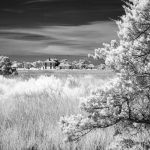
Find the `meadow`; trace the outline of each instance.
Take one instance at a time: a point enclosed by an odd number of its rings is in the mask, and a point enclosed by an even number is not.
[[[0,143],[0,150],[106,150],[108,145],[110,144],[113,138],[113,129],[109,129],[101,130],[99,129],[94,131],[77,143],[69,143],[65,142],[65,138],[61,131],[59,127],[59,121],[60,117],[68,115],[82,113],[79,108],[80,98],[86,97],[94,90],[98,87],[101,87],[115,76],[111,71],[87,71],[66,71],[19,71],[19,76],[14,78],[7,78],[0,76]]]

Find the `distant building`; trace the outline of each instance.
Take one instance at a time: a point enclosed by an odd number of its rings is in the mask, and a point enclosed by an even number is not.
[[[18,68],[18,64],[16,63],[14,63],[10,66],[13,68]]]
[[[49,59],[51,58],[47,59],[48,60],[44,61],[44,69],[56,69],[56,67],[60,64],[58,60],[56,59]]]
[[[63,59],[59,62],[64,63],[68,63],[68,60],[67,59]]]
[[[29,69],[33,67],[34,67],[31,62],[23,62],[24,66],[25,69]]]
[[[76,64],[76,68],[79,69],[86,69],[88,65],[81,62],[80,62]]]
[[[68,63],[60,63],[59,68],[62,69],[72,69],[72,65],[71,65]]]
[[[90,64],[86,67],[89,69],[94,69],[96,67],[92,64]]]
[[[43,62],[39,60],[40,61],[36,61],[31,64],[34,66],[34,68],[39,69],[43,69]]]
[[[11,68],[12,66],[12,74],[14,75],[18,75],[17,69],[18,67],[17,61],[16,63],[12,64]]]
[[[17,68],[24,68],[24,63],[21,63],[17,62]]]

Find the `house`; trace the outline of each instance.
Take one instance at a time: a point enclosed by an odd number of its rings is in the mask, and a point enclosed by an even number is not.
[[[29,69],[33,67],[34,67],[31,62],[23,62],[24,66],[25,69]]]
[[[24,63],[17,62],[17,68],[24,68]]]
[[[13,63],[11,66],[11,68],[18,68],[18,64],[17,63]]]
[[[16,62],[17,63],[13,63],[11,67],[12,69],[12,74],[14,75],[18,75],[17,69],[18,67],[18,63]]]
[[[94,69],[96,67],[92,64],[90,64],[86,67],[89,69]]]
[[[59,68],[62,69],[72,69],[72,65],[71,65],[68,63],[60,63]]]
[[[83,63],[84,62],[80,62],[76,64],[76,68],[79,69],[86,69],[88,65]]]
[[[56,59],[49,59],[51,58],[47,59],[47,60],[43,62],[44,66],[44,69],[56,69],[56,67],[60,64],[58,60]]]
[[[43,67],[43,62],[39,60],[40,61],[36,61],[31,64],[34,66],[34,68],[38,69],[42,69]]]

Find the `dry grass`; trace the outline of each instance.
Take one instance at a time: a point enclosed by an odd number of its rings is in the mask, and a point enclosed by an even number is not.
[[[88,96],[91,90],[103,85],[108,79],[103,80],[99,78],[92,75],[84,75],[80,76],[65,76],[59,77],[51,76],[49,77],[43,76],[35,78],[24,79],[20,78],[8,79],[0,77],[0,132],[0,150],[28,150],[33,148],[40,150],[101,150],[106,149],[106,147],[112,139],[110,130],[104,131],[97,130],[92,133],[88,136],[83,138],[80,142],[76,144],[72,143],[65,143],[64,138],[59,128],[58,123],[61,116],[66,115],[76,114],[80,112],[78,107],[79,103],[79,98],[82,97]],[[110,136],[107,135],[110,134]]]

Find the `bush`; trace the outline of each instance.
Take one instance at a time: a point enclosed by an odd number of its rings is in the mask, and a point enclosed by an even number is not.
[[[9,57],[4,56],[0,56],[0,75],[5,75],[3,76],[14,74],[12,75],[17,75],[18,74],[16,70],[16,68],[12,68],[12,63],[9,58]]]

